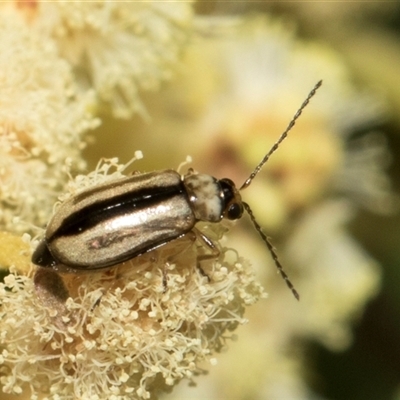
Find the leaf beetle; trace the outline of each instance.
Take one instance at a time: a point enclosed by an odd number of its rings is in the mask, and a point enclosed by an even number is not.
[[[32,262],[38,266],[56,269],[61,265],[71,271],[78,270],[87,271],[110,267],[155,249],[194,230],[197,221],[218,222],[222,219],[236,220],[242,217],[244,210],[248,213],[255,228],[270,251],[278,270],[295,297],[299,300],[299,295],[292,284],[279,261],[271,243],[257,222],[248,204],[241,199],[240,191],[247,188],[269,158],[278,148],[322,83],[320,80],[310,92],[278,140],[264,157],[239,189],[235,185],[231,179],[217,179],[209,175],[194,173],[190,171],[184,176],[173,170],[166,170],[134,175],[89,188],[62,203],[48,224],[44,236],[32,256]],[[214,244],[202,234],[202,240],[212,248]]]

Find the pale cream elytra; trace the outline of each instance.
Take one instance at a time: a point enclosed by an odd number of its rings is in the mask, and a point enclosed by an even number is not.
[[[32,256],[32,262],[41,267],[49,267],[61,271],[92,270],[110,267],[151,251],[193,231],[211,250],[215,250],[214,243],[194,227],[198,221],[218,222],[225,218],[233,221],[242,217],[244,209],[248,213],[255,228],[270,251],[278,270],[295,297],[299,300],[299,295],[284,270],[272,245],[257,222],[249,205],[243,201],[239,192],[249,186],[268,159],[278,148],[322,83],[320,80],[310,92],[290,122],[286,129],[239,189],[235,185],[230,179],[217,179],[208,175],[198,174],[190,170],[184,177],[174,170],[166,170],[134,175],[90,188],[67,200],[60,206],[48,225],[43,239]]]

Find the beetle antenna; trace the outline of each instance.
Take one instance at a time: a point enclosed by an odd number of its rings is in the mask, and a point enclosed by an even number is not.
[[[276,151],[281,143],[287,136],[289,132],[293,127],[300,116],[305,107],[307,106],[311,99],[316,93],[316,92],[322,84],[322,80],[320,80],[314,87],[310,92],[307,97],[302,104],[295,114],[285,130],[281,135],[277,142],[275,143],[269,151],[264,157],[240,188],[239,190],[242,190],[248,187],[252,181],[262,168],[264,164],[268,161],[269,157]]]
[[[255,228],[267,246],[271,254],[279,273],[285,281],[288,287],[291,291],[296,299],[299,300],[300,298],[299,294],[294,287],[288,276],[285,272],[280,262],[272,244],[262,230],[261,226],[258,224],[250,207],[247,203],[243,202],[243,205],[251,220]]]

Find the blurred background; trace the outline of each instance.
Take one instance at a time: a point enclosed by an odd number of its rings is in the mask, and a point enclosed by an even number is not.
[[[370,212],[360,211],[350,226],[350,230],[382,267],[382,284],[380,292],[367,306],[361,318],[354,326],[354,337],[352,345],[343,352],[331,352],[316,343],[309,343],[309,357],[318,376],[318,382],[309,381],[317,393],[323,397],[334,399],[400,399],[400,245],[400,219],[398,213],[387,216],[378,215]],[[351,71],[354,81],[380,88],[385,94],[388,101],[390,116],[379,128],[385,133],[392,156],[392,160],[388,170],[395,192],[399,193],[400,173],[399,153],[400,103],[400,8],[398,3],[332,3],[320,2],[277,4],[263,9],[276,15],[288,16],[296,21],[301,36],[324,41],[338,51]]]
[[[99,157],[118,157],[126,163],[139,148],[146,157],[134,166],[141,170],[174,168],[190,154],[195,169],[219,177],[228,176],[240,184],[287,125],[291,117],[317,81],[322,78],[324,83],[283,145],[266,166],[254,187],[243,195],[253,208],[259,222],[273,239],[282,262],[301,296],[300,306],[277,275],[268,253],[248,222],[241,222],[225,245],[236,248],[254,264],[270,296],[248,312],[249,324],[237,331],[238,341],[229,343],[229,350],[207,376],[199,378],[197,388],[188,388],[184,382],[166,398],[273,399],[400,400],[400,217],[397,210],[400,179],[400,4],[396,2],[230,2],[197,1],[198,39],[191,43],[174,81],[155,94],[144,94],[148,118],[134,117],[125,121],[105,120],[85,154],[94,167]]]

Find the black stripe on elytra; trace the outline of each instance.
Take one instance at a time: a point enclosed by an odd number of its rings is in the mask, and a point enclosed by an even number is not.
[[[133,192],[129,192],[104,200],[93,203],[79,210],[65,218],[61,225],[48,240],[50,241],[55,238],[61,236],[68,236],[78,234],[97,225],[98,224],[110,218],[125,214],[133,210],[140,210],[149,207],[178,195],[187,195],[182,181],[179,184],[163,187],[144,188]]]

